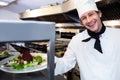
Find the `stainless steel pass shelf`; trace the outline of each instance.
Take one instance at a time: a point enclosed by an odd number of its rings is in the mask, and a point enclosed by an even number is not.
[[[6,42],[20,42],[35,41],[48,41],[48,49],[47,47],[48,53],[48,58],[47,56],[48,60],[47,69],[48,77],[47,77],[48,79],[46,80],[54,80],[54,61],[55,45],[54,47],[55,41],[55,23],[51,22],[44,22],[28,21],[17,21],[13,20],[11,21],[3,20],[1,21],[0,19],[0,41],[1,43]]]

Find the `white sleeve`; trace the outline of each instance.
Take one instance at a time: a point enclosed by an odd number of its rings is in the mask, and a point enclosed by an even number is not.
[[[68,47],[63,57],[62,58],[58,58],[56,62],[55,73],[55,75],[61,74],[65,73],[70,70],[75,66],[76,62],[76,60],[74,52],[72,48],[74,48],[71,42],[68,46]],[[71,46],[72,46],[72,47],[71,48]]]

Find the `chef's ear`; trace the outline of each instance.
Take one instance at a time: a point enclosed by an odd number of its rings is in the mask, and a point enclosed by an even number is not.
[[[100,18],[102,17],[102,13],[99,9],[98,13]]]

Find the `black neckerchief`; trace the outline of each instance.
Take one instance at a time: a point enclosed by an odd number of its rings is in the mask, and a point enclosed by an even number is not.
[[[82,42],[87,42],[92,38],[96,39],[94,46],[95,49],[102,53],[103,53],[102,50],[100,43],[100,39],[99,39],[101,34],[105,32],[106,27],[103,25],[102,24],[102,28],[100,32],[98,33],[93,32],[87,29],[87,31],[90,37],[86,39],[82,40]]]

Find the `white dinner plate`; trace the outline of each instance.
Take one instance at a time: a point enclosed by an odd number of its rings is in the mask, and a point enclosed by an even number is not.
[[[0,70],[5,71],[3,72],[14,73],[28,73],[38,71],[43,70],[47,68],[47,54],[43,53],[30,53],[35,56],[36,55],[41,55],[43,58],[44,59],[46,60],[44,61],[39,65],[32,67],[30,67],[20,70],[13,69],[12,67],[6,67],[2,65],[0,66]]]

